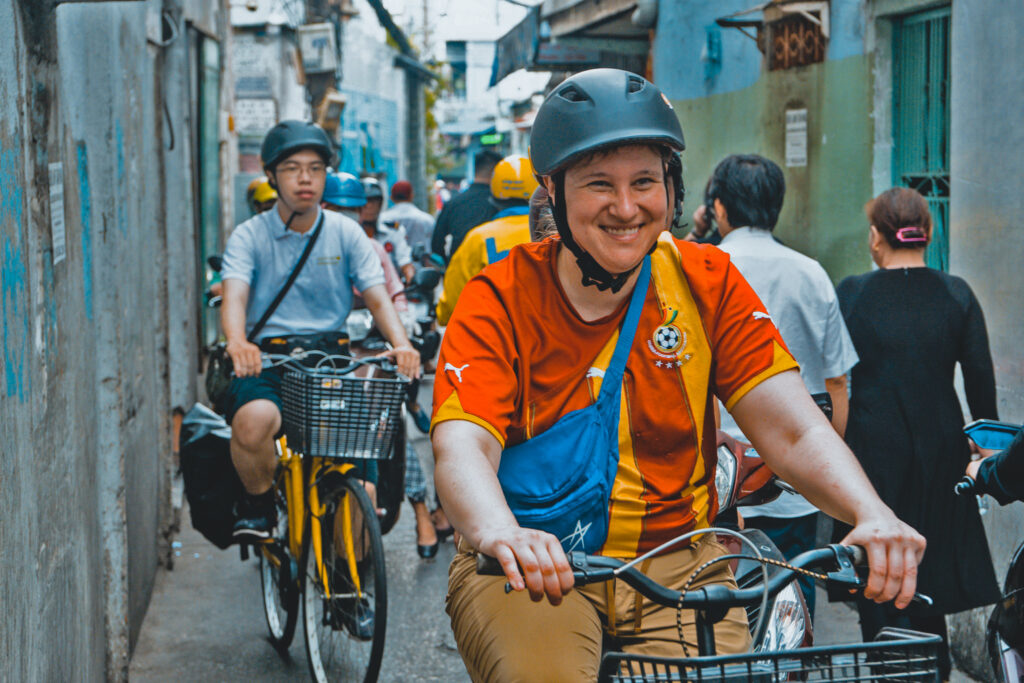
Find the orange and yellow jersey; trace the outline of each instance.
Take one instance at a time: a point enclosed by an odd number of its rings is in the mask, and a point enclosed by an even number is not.
[[[762,303],[725,254],[715,247],[676,240],[664,232],[652,256],[652,278],[623,379],[619,428],[619,463],[611,497],[609,534],[602,553],[629,559],[686,531],[710,525],[715,502],[716,431],[712,400],[718,395],[729,409],[759,382],[797,366]],[[612,315],[592,322],[583,321],[567,299],[554,269],[559,240],[551,238],[542,242],[514,247],[508,257],[484,270],[466,286],[442,343],[435,382],[433,426],[447,420],[465,420],[486,428],[505,448],[549,429],[560,417],[595,401],[630,299]]]
[[[513,246],[531,241],[527,215],[528,207],[514,207],[498,214],[498,218],[472,229],[466,236],[450,260],[444,276],[443,292],[438,302],[436,311],[438,323],[447,326],[455,307],[456,303],[469,280],[491,263],[495,263],[506,257]]]

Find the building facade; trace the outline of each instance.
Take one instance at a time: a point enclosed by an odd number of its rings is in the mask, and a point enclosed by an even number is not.
[[[0,0],[0,235],[0,314],[4,338],[3,371],[0,375],[0,437],[7,446],[0,484],[0,601],[5,615],[0,629],[0,678],[7,680],[122,680],[149,601],[158,564],[170,557],[168,537],[175,523],[170,486],[176,469],[172,439],[175,416],[195,402],[199,352],[204,341],[201,295],[205,282],[198,255],[220,239],[229,189],[225,173],[233,150],[226,124],[230,101],[225,86],[227,1],[163,0],[115,3]]]

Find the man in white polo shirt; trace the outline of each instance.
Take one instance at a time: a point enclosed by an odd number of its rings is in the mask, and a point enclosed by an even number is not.
[[[781,169],[773,162],[757,155],[730,155],[717,166],[706,189],[705,205],[712,208],[722,239],[719,248],[726,252],[762,301],[790,351],[800,365],[801,376],[808,390],[820,405],[831,403],[831,421],[841,437],[845,430],[848,412],[846,373],[857,363],[858,358],[842,317],[832,282],[818,262],[780,243],[772,234],[783,204],[785,183]],[[818,510],[800,495],[785,493],[776,500],[765,505],[742,509],[747,526],[762,529],[788,559],[816,546],[815,538]],[[722,408],[722,429],[736,438],[744,438],[732,417]],[[801,580],[801,588],[812,615],[814,608],[814,582]]]
[[[360,292],[378,326],[394,348],[388,353],[403,374],[413,378],[419,375],[420,357],[410,344],[384,285],[384,275],[379,258],[359,225],[341,214],[322,211],[320,203],[333,150],[327,134],[313,122],[283,121],[270,130],[262,144],[261,155],[269,181],[279,195],[275,207],[240,224],[228,239],[223,259],[222,278],[224,283],[221,320],[235,374],[228,393],[227,418],[232,428],[231,457],[245,489],[233,535],[240,541],[257,541],[268,537],[275,521],[272,485],[277,461],[273,441],[281,426],[280,374],[273,368],[263,369],[260,345],[270,339],[335,333],[339,338],[352,305],[353,287]],[[246,338],[284,285],[319,225],[321,231],[299,275],[252,343]]]

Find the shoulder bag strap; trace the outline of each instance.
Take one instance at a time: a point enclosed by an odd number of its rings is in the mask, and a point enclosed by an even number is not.
[[[625,367],[639,322],[649,286],[651,271],[651,258],[648,254],[644,259],[619,336],[612,358],[603,378],[598,402],[617,394]]]
[[[254,343],[256,338],[291,287],[305,264],[321,232],[324,220],[324,210],[321,210],[316,226],[304,250],[285,283],[279,291],[262,316],[254,326],[247,336],[249,342]]]

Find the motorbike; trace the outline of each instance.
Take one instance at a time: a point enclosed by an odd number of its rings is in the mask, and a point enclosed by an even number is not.
[[[787,560],[766,534],[756,529],[738,529],[737,513],[744,507],[767,503],[792,488],[773,474],[751,446],[719,430],[717,437],[718,460],[714,482],[718,503],[715,526],[736,530],[751,543],[764,558],[783,563]],[[766,652],[812,646],[813,632],[810,613],[798,584],[793,580],[775,596],[768,599],[764,605],[756,604],[746,609],[754,652]],[[717,539],[733,554],[743,556],[732,562],[732,570],[740,589],[763,583],[766,571],[769,579],[785,569],[775,565],[764,566],[750,546],[729,535],[720,534]]]
[[[1003,683],[1024,683],[1024,541],[1017,548],[1010,562],[1002,589],[1002,597],[995,605],[986,626],[986,645],[995,679]],[[982,448],[998,450],[1006,447],[1020,429],[1020,425],[988,420],[979,420],[965,426],[964,432]],[[966,476],[954,487],[957,495],[982,495],[986,493],[971,476]]]

